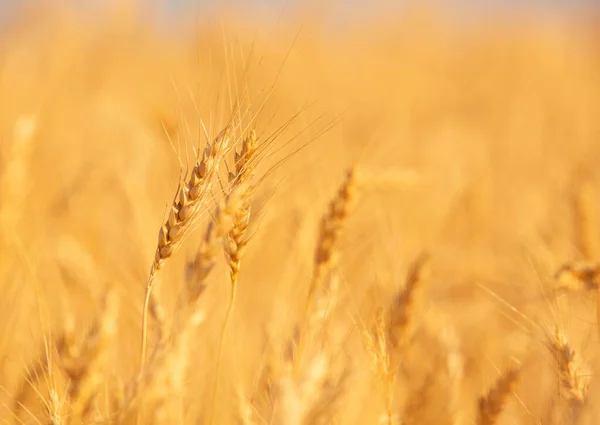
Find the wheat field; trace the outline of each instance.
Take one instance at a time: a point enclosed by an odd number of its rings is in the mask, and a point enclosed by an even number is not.
[[[168,31],[132,7],[113,5],[90,13],[50,2],[21,10],[2,26],[0,38],[0,422],[4,424],[241,424],[245,425],[446,424],[596,424],[600,418],[599,355],[600,176],[595,166],[600,150],[600,38],[597,21],[589,16],[566,24],[539,14],[456,25],[443,12],[418,8],[401,16],[371,17],[358,24],[330,28],[316,9],[291,9],[274,22],[263,22],[244,9],[226,8],[183,19]]]

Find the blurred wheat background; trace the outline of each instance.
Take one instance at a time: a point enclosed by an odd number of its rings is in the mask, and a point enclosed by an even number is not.
[[[597,372],[600,368],[596,298],[600,242],[597,159],[600,152],[600,31],[592,12],[561,20],[546,10],[458,17],[445,9],[413,7],[333,24],[325,18],[335,14],[319,3],[264,6],[272,20],[248,5],[170,10],[167,24],[138,2],[79,7],[51,2],[35,2],[4,14],[0,42],[0,423],[31,424],[119,423],[170,424],[596,424],[600,418]],[[257,131],[250,213],[233,309],[227,314],[233,282],[219,233],[235,183],[226,172],[236,170],[233,150],[225,150],[190,231],[177,250],[163,259],[152,290],[161,312],[151,311],[145,364],[140,358],[145,290],[160,234],[181,180],[187,182],[199,155],[227,125],[231,133],[229,148],[240,151]],[[181,298],[205,251],[211,228],[218,243],[196,301],[182,309]],[[357,174],[344,185],[349,168]]]

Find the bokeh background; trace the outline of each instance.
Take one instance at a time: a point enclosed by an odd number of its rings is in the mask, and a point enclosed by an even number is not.
[[[205,142],[203,127],[211,138],[226,124],[237,99],[244,113],[237,118],[256,127],[260,140],[275,138],[256,171],[262,180],[253,205],[252,236],[243,260],[239,297],[225,345],[216,423],[235,423],[238,390],[250,395],[270,345],[292,334],[308,291],[319,220],[349,167],[358,164],[363,172],[360,196],[341,245],[341,290],[328,347],[337,353],[331,369],[348,366],[352,373],[333,423],[376,423],[385,405],[361,328],[403,287],[408,266],[423,249],[432,254],[431,274],[424,289],[426,303],[416,314],[419,331],[397,382],[395,410],[402,418],[411,395],[420,394],[441,349],[438,335],[449,335],[463,368],[458,387],[438,383],[411,423],[457,423],[445,411],[449,393],[459,394],[457,405],[467,424],[476,415],[477,399],[509,365],[521,364],[523,377],[499,423],[544,423],[555,393],[556,366],[544,343],[543,329],[565,328],[577,353],[589,363],[590,400],[598,396],[596,371],[600,365],[595,299],[591,291],[560,294],[554,274],[564,263],[598,260],[598,173],[596,163],[600,150],[600,35],[597,6],[591,1],[466,1],[410,3],[264,1],[231,3],[208,2],[3,2],[0,6],[0,211],[0,415],[6,423],[43,423],[50,388],[65,388],[60,373],[31,375],[36,365],[48,363],[50,341],[70,326],[81,336],[99,314],[103,294],[111,286],[121,301],[118,333],[100,399],[108,397],[112,383],[127,383],[137,369],[143,292],[161,224],[182,172]],[[193,342],[193,367],[186,379],[179,423],[203,423],[209,409],[219,337],[230,291],[225,264],[219,261],[205,296],[206,322]],[[158,290],[170,317],[184,281],[185,262],[196,253],[208,216],[161,272]],[[597,423],[598,407],[589,402],[579,423]],[[95,411],[100,418],[109,408],[99,401]]]

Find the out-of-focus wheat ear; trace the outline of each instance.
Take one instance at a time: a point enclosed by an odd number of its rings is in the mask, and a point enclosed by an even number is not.
[[[496,381],[493,387],[485,394],[480,397],[478,404],[478,414],[477,425],[492,425],[496,424],[498,419],[503,411],[508,398],[513,392],[520,375],[520,369],[516,368],[511,368],[504,372]]]
[[[347,171],[345,180],[338,190],[335,197],[331,200],[326,214],[321,219],[317,243],[314,256],[313,272],[305,307],[301,321],[302,325],[299,332],[296,354],[299,362],[302,355],[305,342],[307,321],[310,317],[317,294],[328,272],[337,261],[338,251],[338,244],[347,218],[355,202],[357,189],[359,180],[357,167],[353,167]]]
[[[68,417],[69,423],[80,424],[87,420],[92,412],[95,397],[106,375],[106,363],[117,332],[118,300],[114,291],[109,290],[105,296],[102,314],[100,318],[93,326],[87,334],[81,346],[77,348],[77,352],[73,353],[73,344],[63,344],[64,350],[59,350],[59,361],[70,382],[68,394],[70,403],[70,413]]]
[[[151,418],[152,425],[172,424],[177,422],[184,386],[188,371],[190,346],[194,338],[195,330],[204,322],[204,313],[198,309],[187,317],[183,325],[175,335],[166,344],[160,345],[140,375],[136,376],[129,384],[124,407],[120,413],[117,423],[129,423],[136,420],[140,423],[145,423],[145,418]]]
[[[6,159],[4,164],[0,164],[0,229],[4,229],[3,233],[12,231],[17,224],[24,209],[23,205],[28,189],[28,170],[34,145],[33,142],[35,136],[37,124],[37,119],[34,116],[30,117],[22,117],[15,123],[13,133],[13,139],[9,150],[6,154]]]
[[[428,253],[424,252],[417,257],[410,266],[407,273],[404,287],[397,295],[392,303],[388,308],[388,332],[389,346],[391,353],[393,362],[397,362],[400,354],[412,337],[416,326],[415,312],[420,305],[420,296],[422,292],[422,288],[426,278],[430,257]]]
[[[338,253],[338,243],[345,224],[346,219],[355,203],[358,180],[358,172],[356,167],[347,171],[346,178],[334,198],[330,203],[327,213],[323,216],[320,223],[319,234],[315,251],[313,275],[308,295],[309,303],[308,311],[311,306],[314,296],[320,285],[323,277],[327,269],[336,261]]]
[[[389,321],[387,317],[387,312],[384,308],[380,308],[377,313],[374,324],[371,329],[363,329],[366,344],[366,348],[371,360],[371,365],[377,378],[383,384],[383,396],[385,411],[380,420],[385,423],[390,423],[394,422],[395,413],[393,409],[394,401],[394,388],[396,381],[396,369],[392,363],[388,337],[387,337]]]
[[[557,282],[557,291],[560,293],[581,291],[583,290],[596,292],[596,302],[597,324],[596,322],[597,331],[600,336],[600,292],[599,288],[600,284],[600,264],[597,262],[584,262],[582,263],[571,263],[563,265],[555,274],[554,278]]]
[[[585,262],[581,263],[568,263],[559,268],[553,276],[557,283],[557,289],[561,292],[572,292],[584,290],[591,291],[598,289],[600,278],[600,264],[593,262]]]
[[[295,373],[293,366],[288,363],[284,369],[282,375],[278,380],[276,387],[276,399],[275,408],[272,420],[273,425],[300,425],[304,424],[306,419],[315,403],[318,401],[326,381],[329,364],[325,354],[319,354],[308,361],[299,373]]]
[[[600,231],[597,214],[598,214],[597,204],[593,186],[589,178],[584,178],[579,184],[574,195],[573,204],[575,237],[576,247],[584,258],[589,261],[596,261],[600,260]]]
[[[151,311],[150,306],[152,299],[151,294],[156,274],[166,260],[174,254],[202,210],[204,197],[211,189],[213,177],[217,171],[230,139],[230,128],[228,125],[216,138],[212,143],[208,143],[202,155],[197,162],[186,182],[181,182],[175,195],[168,218],[160,228],[155,256],[151,266],[146,286],[143,310],[140,362],[140,371],[145,362],[147,338],[148,316]]]
[[[570,345],[564,332],[557,325],[554,335],[546,335],[546,345],[552,356],[556,365],[559,403],[563,404],[568,408],[570,417],[574,420],[578,417],[586,401],[587,392],[590,381],[590,374],[587,366]]]
[[[424,252],[411,265],[408,271],[404,287],[398,294],[392,303],[385,308],[380,308],[375,318],[375,322],[371,329],[365,331],[365,339],[367,343],[367,351],[371,358],[371,362],[377,377],[383,385],[383,392],[385,407],[385,411],[381,419],[383,423],[394,423],[396,416],[394,412],[394,390],[396,383],[396,373],[399,360],[408,341],[413,331],[414,311],[417,303],[416,299],[424,279],[424,270],[430,256]]]

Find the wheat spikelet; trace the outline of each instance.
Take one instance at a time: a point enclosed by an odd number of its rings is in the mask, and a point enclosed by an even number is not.
[[[496,381],[493,387],[484,395],[479,398],[478,409],[478,416],[477,425],[494,425],[497,421],[505,406],[507,399],[512,393],[516,384],[520,374],[520,370],[516,368],[511,368],[504,372]]]

